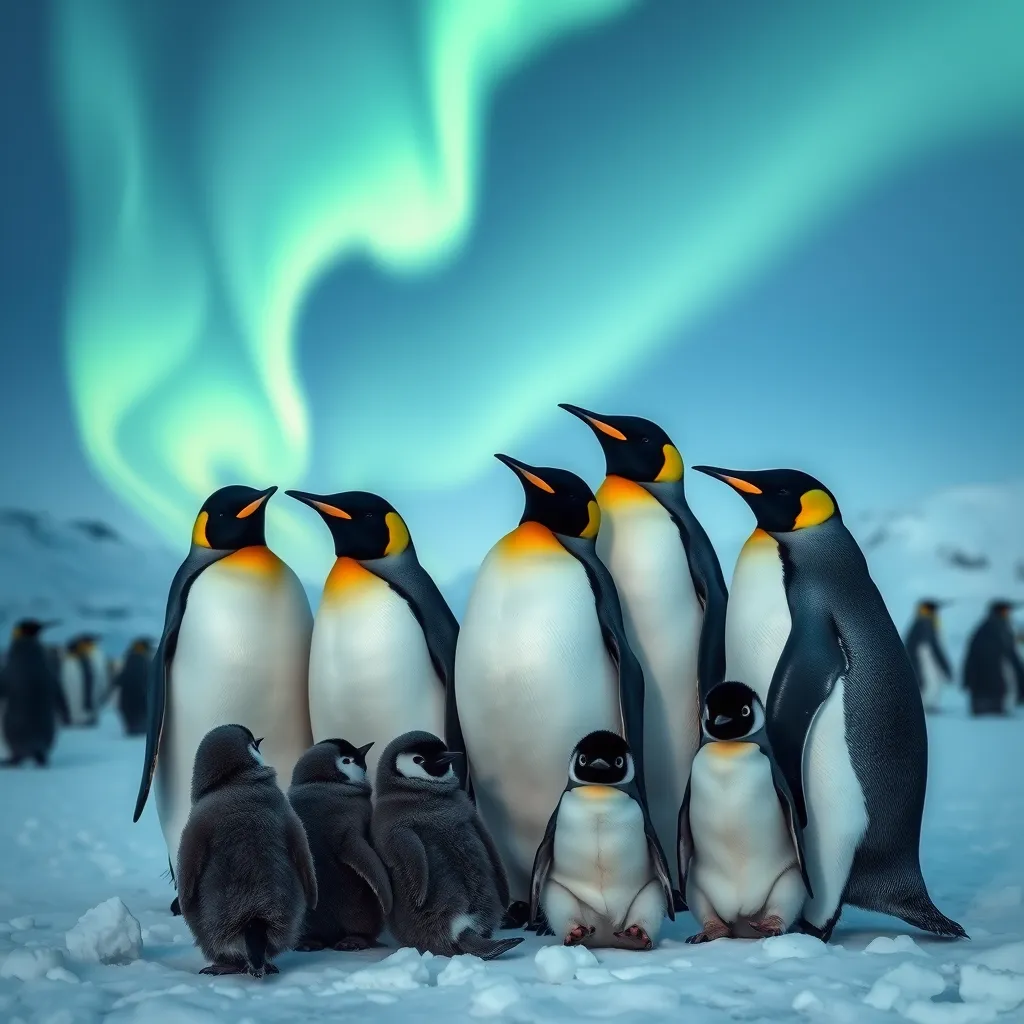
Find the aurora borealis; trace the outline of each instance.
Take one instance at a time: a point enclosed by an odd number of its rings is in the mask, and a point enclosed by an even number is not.
[[[871,7],[851,2],[712,5],[668,0],[441,0],[360,2],[55,0],[48,23],[52,102],[71,199],[72,240],[65,290],[63,346],[75,419],[86,457],[106,484],[173,542],[181,541],[203,496],[227,481],[334,490],[361,486],[435,502],[439,493],[465,490],[491,471],[492,452],[514,450],[558,419],[559,400],[603,407],[612,384],[671,350],[685,351],[687,339],[879,181],[930,155],[1007,130],[1024,119],[1023,6],[1006,0],[984,5],[906,0]],[[282,501],[270,506],[271,522],[310,566],[309,523]]]

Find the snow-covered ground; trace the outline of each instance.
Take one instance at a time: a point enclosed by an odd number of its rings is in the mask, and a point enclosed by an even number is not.
[[[116,717],[108,713],[97,730],[63,732],[50,770],[27,769],[0,772],[0,1020],[10,1024],[91,1024],[96,1021],[195,1024],[357,1019],[382,1024],[494,1017],[514,1021],[573,1021],[588,1017],[683,1022],[800,1020],[831,1022],[911,1021],[928,1024],[1024,1020],[1024,717],[975,721],[965,717],[958,692],[947,693],[947,712],[930,719],[931,766],[923,842],[924,872],[938,906],[966,926],[972,941],[933,941],[894,920],[847,910],[828,948],[804,935],[762,941],[726,940],[695,948],[683,942],[697,927],[688,914],[665,930],[659,948],[649,953],[614,951],[574,954],[535,936],[496,962],[425,957],[391,948],[357,953],[288,953],[279,958],[280,975],[263,980],[201,977],[202,959],[181,919],[170,917],[165,851],[152,805],[137,826],[130,822],[142,756],[142,741],[121,737]],[[114,900],[121,900],[141,926],[141,950],[133,922]]]

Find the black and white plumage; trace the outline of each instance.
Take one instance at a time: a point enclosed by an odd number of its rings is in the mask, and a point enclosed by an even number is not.
[[[972,715],[1009,714],[1017,703],[1024,703],[1024,662],[1016,645],[1011,616],[1012,610],[1021,603],[1001,599],[992,602],[985,617],[969,638],[964,665],[964,686],[969,692]]]
[[[47,765],[57,734],[57,720],[68,721],[67,703],[39,635],[51,624],[32,619],[26,619],[16,623],[0,676],[0,705],[2,709],[2,731],[8,754],[3,766],[16,766],[30,758],[41,766]]]
[[[914,619],[905,637],[905,646],[917,676],[926,713],[939,710],[944,687],[952,682],[953,672],[939,635],[938,612],[946,602],[930,599],[919,601]]]

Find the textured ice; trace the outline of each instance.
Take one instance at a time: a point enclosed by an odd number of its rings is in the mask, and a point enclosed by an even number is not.
[[[886,955],[901,954],[907,953],[920,956],[927,956],[910,935],[899,935],[894,937],[880,936],[871,941],[865,949],[867,953]]]
[[[538,974],[542,980],[550,983],[559,984],[571,981],[577,976],[577,971],[581,968],[597,967],[598,962],[597,957],[588,949],[581,946],[569,947],[558,945],[549,945],[538,950],[535,956],[535,962]]]
[[[37,947],[35,948],[20,948],[9,952],[0,967],[0,978],[9,978],[24,981],[30,981],[46,977],[48,971],[63,967],[64,960],[60,950]]]
[[[806,959],[826,955],[829,951],[827,945],[813,936],[802,934],[789,934],[767,938],[761,941],[761,951],[771,960],[793,959]]]
[[[143,946],[141,926],[118,897],[112,898],[86,912],[66,935],[67,948],[72,958],[79,961],[92,961],[107,964],[127,964],[141,957]]]

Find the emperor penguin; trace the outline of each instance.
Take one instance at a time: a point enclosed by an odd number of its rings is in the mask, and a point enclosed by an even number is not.
[[[406,522],[388,501],[375,494],[356,490],[324,495],[292,490],[285,493],[317,510],[331,532],[337,558],[327,578],[313,628],[309,666],[310,717],[314,742],[341,735],[356,743],[379,743],[368,756],[367,769],[372,778],[382,748],[396,736],[417,728],[445,736],[454,750],[463,748],[454,692],[454,668],[458,623],[434,581],[419,562]]]
[[[210,729],[234,720],[265,739],[263,757],[277,772],[278,785],[286,789],[295,763],[311,743],[307,693],[308,654],[313,621],[305,591],[295,573],[265,545],[265,504],[276,488],[261,490],[234,485],[218,489],[204,503],[193,525],[191,549],[171,582],[163,633],[154,656],[150,679],[146,749],[134,820],[139,821],[155,777],[158,812],[173,875],[182,830],[189,815],[192,768],[200,742]]]
[[[905,638],[905,645],[918,678],[926,713],[940,710],[943,688],[951,682],[953,673],[939,636],[939,610],[946,602],[930,599],[919,601],[914,619]]]
[[[76,727],[85,727],[96,724],[99,704],[98,700],[97,681],[93,660],[90,656],[90,646],[94,643],[90,634],[81,634],[68,639],[61,657],[60,680],[69,713],[69,724]]]
[[[152,644],[148,638],[141,637],[132,642],[114,679],[113,688],[117,695],[118,707],[126,735],[145,735],[147,731],[147,701],[148,683],[153,655]]]
[[[626,742],[616,733],[598,730],[582,738],[569,757],[567,785],[551,816],[536,855],[531,882],[531,920],[536,921],[541,906],[548,924],[565,944],[647,950],[654,948],[665,914],[674,919],[674,896],[667,861],[646,807],[636,788],[635,764]]]
[[[1011,617],[1012,609],[1023,603],[1001,599],[991,602],[986,616],[972,634],[968,642],[964,666],[964,686],[969,691],[972,715],[1010,714],[1018,702],[1024,703],[1024,663],[1016,646]]]
[[[614,580],[594,549],[602,515],[587,483],[566,470],[533,467],[503,454],[497,457],[518,475],[525,493],[525,508],[518,527],[499,541],[485,557],[468,598],[456,654],[455,686],[471,776],[481,815],[491,831],[508,873],[514,906],[507,920],[509,924],[526,924],[534,855],[564,787],[565,765],[580,737],[601,728],[624,735],[634,755],[636,784],[646,807],[643,773],[644,676],[628,642]]]
[[[671,849],[675,842],[678,811],[700,738],[700,702],[706,690],[724,677],[727,592],[718,557],[704,528],[691,511],[685,496],[683,459],[669,436],[655,422],[632,416],[608,416],[563,403],[563,408],[590,426],[605,452],[606,476],[596,494],[603,522],[596,541],[598,557],[609,567],[621,600],[627,638],[641,665],[645,681],[644,760],[651,817],[663,848]],[[679,884],[674,860],[671,866],[674,886]]]
[[[191,787],[192,808],[181,837],[177,870],[182,914],[200,949],[213,962],[199,972],[206,975],[247,974],[259,978],[279,972],[271,960],[280,952],[295,947],[307,909],[317,907],[318,893],[314,864],[302,823],[282,793],[273,768],[266,764],[260,751],[261,741],[242,725],[230,724],[217,726],[203,738],[197,750]]]
[[[934,907],[920,870],[919,845],[927,776],[927,734],[921,695],[910,659],[857,544],[845,526],[835,496],[815,478],[794,469],[747,471],[694,467],[731,485],[747,502],[757,519],[757,529],[741,554],[730,596],[727,629],[727,658],[731,675],[735,650],[750,669],[748,683],[765,705],[770,746],[792,792],[807,853],[807,872],[813,891],[803,908],[802,928],[828,941],[845,903],[895,916],[925,931],[962,938],[965,930]]]
[[[702,745],[694,760],[678,821],[678,863],[688,906],[703,929],[686,941],[697,944],[723,937],[764,937],[784,934],[796,920],[811,889],[805,873],[801,831],[789,787],[772,754],[766,733],[764,708],[757,694],[744,684],[727,680],[710,689],[702,711]]]
[[[440,737],[421,731],[413,731],[393,739],[379,758],[375,784],[376,800],[371,819],[371,838],[392,879],[393,903],[389,921],[391,932],[401,944],[438,955],[470,954],[490,961],[524,941],[522,937],[494,939],[491,934],[500,924],[509,896],[506,874],[498,850],[452,766],[463,754],[448,750]]]

